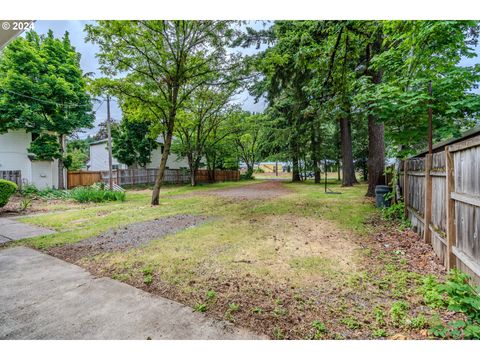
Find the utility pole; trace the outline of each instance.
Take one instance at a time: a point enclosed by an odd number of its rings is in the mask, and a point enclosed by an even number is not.
[[[430,97],[428,111],[428,153],[431,154],[433,153],[433,143],[432,145],[433,139],[433,134],[432,113],[432,81],[430,81],[429,84],[429,95]]]
[[[107,127],[108,143],[108,147],[109,175],[109,189],[113,191],[113,182],[112,163],[112,152],[111,135],[111,131],[110,104],[110,97],[111,96],[107,95]]]

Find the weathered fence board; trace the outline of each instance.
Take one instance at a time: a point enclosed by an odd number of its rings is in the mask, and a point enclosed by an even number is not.
[[[435,252],[442,262],[449,268],[456,267],[470,274],[475,282],[480,283],[480,135],[471,139],[448,146],[444,151],[433,154],[430,161],[428,155],[424,158],[414,158],[405,160],[402,167],[403,171],[400,176],[400,182],[405,201],[406,213],[412,224],[412,228],[423,237],[426,242],[431,243]]]
[[[11,181],[17,184],[18,187],[20,188],[22,184],[21,173],[21,171],[19,170],[2,170],[4,171],[0,171],[0,179],[3,179]]]

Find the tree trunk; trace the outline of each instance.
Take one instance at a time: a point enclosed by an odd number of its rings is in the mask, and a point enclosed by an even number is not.
[[[58,189],[65,189],[64,176],[64,171],[65,167],[64,165],[63,158],[65,151],[65,135],[61,134],[63,135],[59,135],[59,139],[61,156],[58,159]]]
[[[297,140],[297,136],[296,134],[292,134],[290,138],[290,148],[292,156],[292,182],[301,182],[300,165],[299,167],[300,156],[299,145]]]
[[[173,132],[173,126],[167,131],[163,152],[159,167],[159,171],[156,178],[152,194],[151,205],[159,205],[159,201],[160,189],[162,185],[163,181],[164,174],[168,158],[172,140]]]
[[[385,185],[384,168],[385,161],[384,128],[384,123],[377,123],[377,119],[375,115],[369,113],[368,118],[368,140],[369,138],[367,166],[368,176],[368,188],[366,196],[375,197],[375,187],[378,185]],[[366,55],[367,61],[367,74],[372,77],[372,83],[376,85],[381,83],[382,79],[382,74],[381,70],[368,69],[370,65],[370,61],[373,56],[381,52],[383,35],[381,31],[377,31],[376,38],[373,44],[367,46],[367,51]]]
[[[368,152],[369,154],[367,162],[368,180],[368,190],[366,196],[375,197],[375,187],[378,185],[385,185],[384,167],[385,159],[384,154],[385,150],[384,139],[384,123],[377,123],[375,117],[372,115],[368,115],[368,133],[369,141]]]
[[[321,175],[319,163],[319,146],[318,131],[314,125],[314,127],[312,133],[312,160],[313,164],[314,180],[315,183],[320,183],[321,177]]]
[[[357,183],[354,166],[353,159],[352,141],[351,130],[351,123],[349,117],[345,117],[340,120],[341,151],[342,159],[342,186],[352,186]]]

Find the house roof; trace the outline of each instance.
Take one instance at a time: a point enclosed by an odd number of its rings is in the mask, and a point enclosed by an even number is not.
[[[434,153],[443,151],[444,150],[446,146],[462,141],[466,140],[475,136],[480,135],[480,126],[478,126],[464,132],[460,137],[450,139],[439,142],[435,144],[433,144],[432,149]],[[419,153],[414,156],[411,157],[414,157],[412,158],[425,156],[428,152],[428,149],[424,149],[423,151]]]
[[[100,140],[96,141],[90,143],[90,146],[100,144],[105,143],[109,140],[105,139]],[[164,143],[162,134],[159,136],[158,136],[156,140],[159,144],[163,144]],[[174,136],[173,135],[172,140],[174,140],[177,138]]]

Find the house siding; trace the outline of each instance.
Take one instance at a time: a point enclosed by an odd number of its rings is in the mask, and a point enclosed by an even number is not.
[[[0,134],[0,171],[15,170],[21,170],[22,184],[33,184],[41,189],[58,187],[58,160],[50,161],[30,161],[27,150],[30,146],[32,137],[31,134],[22,129],[10,131],[4,134]]]
[[[109,169],[108,157],[107,142],[102,142],[100,143],[90,145],[90,157],[88,170],[93,171],[104,171]],[[112,165],[117,166],[121,169],[127,168],[127,166],[118,162],[116,158],[112,157]]]
[[[31,134],[26,132],[25,130],[14,130],[0,135],[0,171],[13,170],[20,170],[21,172],[22,183],[31,183],[32,175],[31,161],[28,157],[27,149],[29,148],[31,141]]]
[[[90,157],[88,170],[95,171],[104,171],[108,170],[108,157],[107,142],[102,142],[100,143],[90,145]],[[188,168],[188,162],[186,158],[179,158],[174,154],[170,154],[166,164],[167,168],[172,169]],[[147,164],[146,168],[158,168],[162,157],[161,146],[159,145],[156,149],[152,151],[150,163]],[[119,169],[124,169],[128,168],[125,164],[121,164],[115,157],[112,157],[112,165],[117,165]]]

